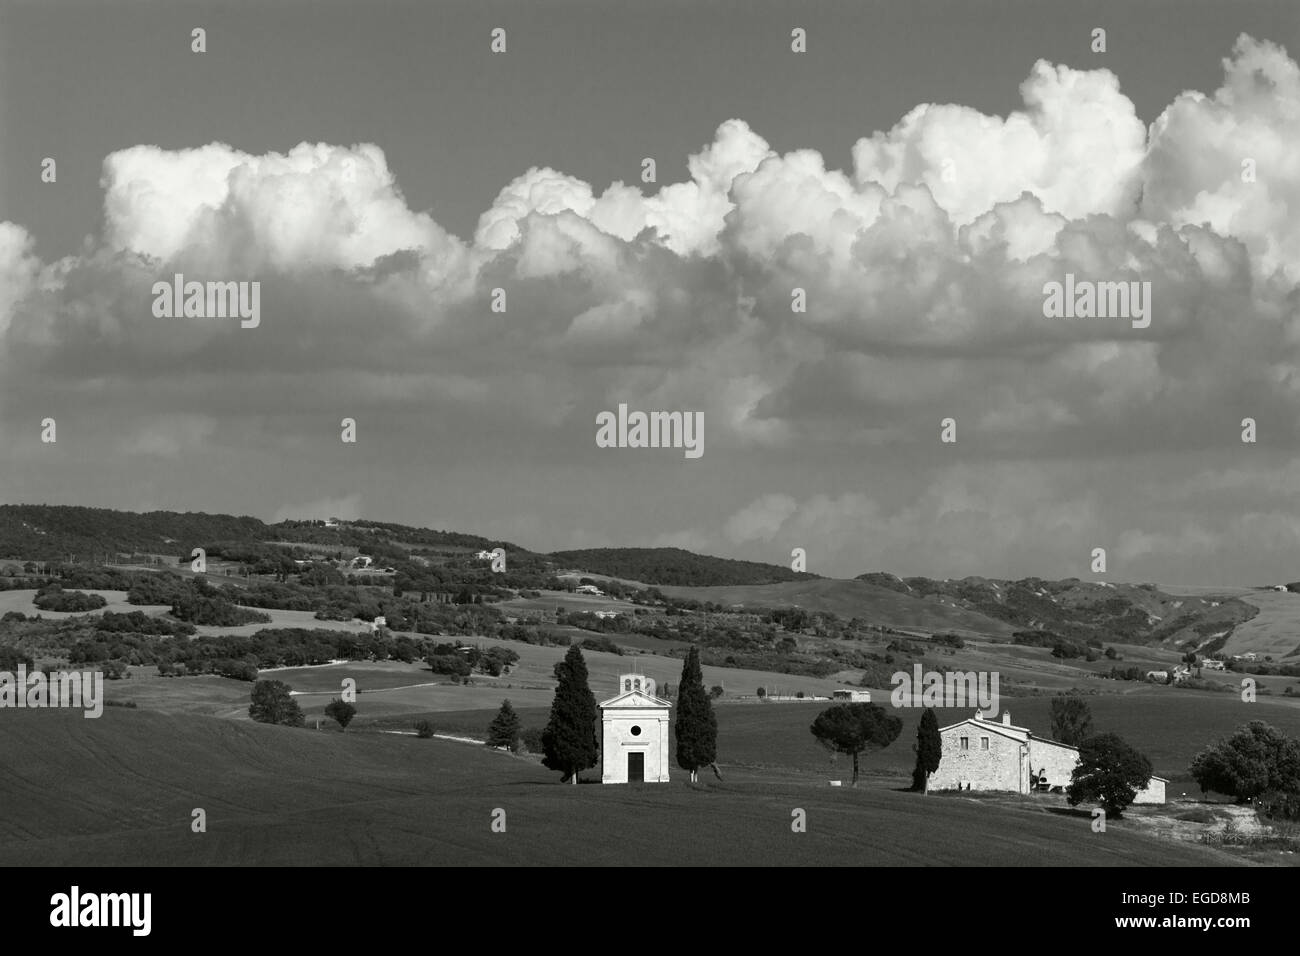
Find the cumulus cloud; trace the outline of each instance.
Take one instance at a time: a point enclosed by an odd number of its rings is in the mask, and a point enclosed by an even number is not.
[[[770,541],[797,509],[797,502],[791,496],[782,494],[770,494],[757,499],[730,517],[725,524],[725,533],[733,542],[742,543],[754,540]]]
[[[1081,71],[1039,60],[1020,89],[1026,108],[1003,117],[988,116],[963,106],[931,104],[917,106],[890,131],[859,140],[853,150],[855,180],[861,184],[878,183],[893,193],[901,183],[925,184],[957,224],[968,224],[999,202],[1008,202],[1029,191],[1040,198],[1047,209],[1073,219],[1093,214],[1128,215],[1138,195],[1140,169],[1145,153],[1146,132],[1130,101],[1121,92],[1118,78],[1108,70]]]
[[[1279,45],[1240,36],[1231,57],[1224,59],[1225,81],[1210,97],[1191,90],[1180,95],[1153,124],[1144,170],[1143,216],[1175,226],[1206,224],[1217,233],[1241,240],[1251,252],[1257,271],[1264,276],[1280,269],[1292,284],[1300,280],[1300,155],[1297,145],[1300,127],[1300,68]]]
[[[434,257],[450,255],[459,244],[426,214],[409,211],[380,148],[369,143],[350,148],[304,142],[285,154],[249,155],[218,142],[203,147],[171,151],[144,145],[115,152],[105,159],[101,185],[105,191],[105,243],[112,249],[133,252],[170,263],[184,257],[216,269],[268,269],[355,268],[373,265],[379,258],[410,249]]]
[[[32,291],[41,264],[32,253],[33,244],[30,236],[22,227],[10,222],[0,222],[0,336],[8,327],[12,312],[17,303]]]
[[[212,437],[217,425],[215,418],[201,415],[159,415],[137,425],[134,432],[126,441],[126,449],[129,453],[171,458],[200,446]]]
[[[959,452],[1017,462],[1014,469],[937,477],[889,506],[864,491],[807,496],[758,492],[708,532],[720,544],[751,548],[785,535],[827,535],[846,554],[872,525],[868,554],[887,564],[891,547],[931,548],[974,563],[992,547],[1012,560],[1025,541],[1056,527],[1078,535],[1101,512],[1085,488],[1070,500],[1047,475],[1061,461],[1223,447],[1250,414],[1281,442],[1300,440],[1300,70],[1281,47],[1242,36],[1224,63],[1224,84],[1211,94],[1184,92],[1146,130],[1113,73],[1038,62],[1020,87],[1021,107],[999,117],[956,104],[918,104],[889,129],[862,136],[843,171],[809,148],[779,154],[741,119],[727,119],[688,161],[689,179],[678,183],[593,185],[553,168],[527,166],[482,213],[473,236],[462,240],[407,203],[378,145],[301,144],[285,153],[249,154],[221,143],[174,151],[140,144],[103,161],[105,232],[87,251],[40,263],[22,226],[0,222],[0,418],[43,388],[92,389],[99,409],[136,420],[145,397],[166,406],[173,424],[131,446],[151,456],[175,453],[193,422],[214,421],[207,443],[264,428],[267,415],[328,417],[327,433],[347,413],[413,441],[430,431],[456,450],[519,447],[560,461],[590,447],[593,413],[617,406],[704,412],[710,461],[833,462],[839,476],[872,455],[931,468],[941,419],[956,417]],[[195,279],[261,279],[262,326],[155,319],[149,309],[151,283],[181,270]],[[1152,324],[1135,329],[1128,318],[1045,319],[1042,288],[1070,273],[1083,281],[1150,282]],[[1193,545],[1191,532],[1135,528],[1119,549],[1131,557]],[[493,309],[496,288],[509,295],[505,312]]]

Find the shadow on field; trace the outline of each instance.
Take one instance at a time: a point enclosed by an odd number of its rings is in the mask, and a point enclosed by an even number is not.
[[[1092,807],[1086,807],[1072,808],[1070,807],[1044,807],[1040,809],[1051,815],[1073,818],[1092,819]],[[1119,818],[1111,817],[1111,820]]]

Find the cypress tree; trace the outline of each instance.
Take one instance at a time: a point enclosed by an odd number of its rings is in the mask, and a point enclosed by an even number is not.
[[[698,782],[698,769],[714,763],[716,755],[717,722],[707,693],[704,688],[698,648],[692,645],[685,660],[677,692],[677,713],[675,725],[676,759],[680,767],[690,772],[692,782]]]
[[[915,748],[916,754],[916,762],[913,774],[913,789],[928,794],[928,781],[931,774],[937,770],[940,763],[942,748],[942,742],[935,713],[931,708],[925,708],[919,724]]]
[[[574,644],[555,668],[558,683],[548,722],[542,736],[545,768],[562,772],[562,780],[577,785],[579,772],[595,765],[598,754],[598,713],[596,701],[589,688],[587,667],[579,646]]]
[[[519,749],[521,726],[521,722],[509,699],[502,701],[501,707],[489,726],[486,744],[490,747],[505,747],[514,753]]]

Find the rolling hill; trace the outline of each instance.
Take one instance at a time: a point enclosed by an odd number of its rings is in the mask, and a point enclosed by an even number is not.
[[[1157,840],[1118,824],[1097,840],[1085,814],[1055,814],[1039,808],[897,792],[886,784],[852,790],[773,773],[729,773],[726,781],[694,789],[679,779],[657,787],[566,786],[534,761],[464,744],[391,735],[330,733],[112,708],[96,721],[59,711],[15,711],[5,716],[13,724],[0,739],[0,806],[0,865],[540,865],[637,863],[643,865],[961,865],[997,866],[1232,865],[1240,861],[1219,851]],[[807,811],[808,832],[791,833],[792,806]],[[496,810],[505,811],[506,833],[493,833],[489,825]],[[190,829],[196,807],[206,814],[206,833]]]
[[[901,595],[975,613],[1012,625],[1017,630],[1039,630],[1078,640],[1119,641],[1212,653],[1224,646],[1237,626],[1259,615],[1259,606],[1229,594],[1177,595],[1161,591],[1155,585],[1081,581],[1075,578],[1058,581],[1030,578],[1013,581],[973,577],[939,580],[922,577],[901,578],[875,571],[855,579]]]
[[[655,586],[723,586],[758,585],[792,581],[817,580],[819,576],[802,572],[796,572],[782,566],[701,555],[678,548],[619,548],[553,552],[550,557],[562,567],[578,569],[620,579],[636,581]]]
[[[661,587],[661,591],[670,597],[714,602],[725,607],[766,608],[794,605],[812,612],[829,612],[846,619],[857,617],[871,622],[902,629],[915,629],[919,631],[947,631],[1009,637],[1015,627],[974,610],[937,600],[928,600],[857,580],[815,579],[775,584],[720,587]]]
[[[667,596],[751,609],[794,606],[899,629],[927,632],[948,631],[1007,639],[1017,630],[1041,631],[1078,641],[1138,644],[1210,654],[1227,647],[1284,657],[1298,650],[1294,622],[1300,618],[1300,595],[1238,588],[1175,594],[1152,585],[1029,578],[1014,581],[974,577],[941,580],[871,572],[850,580],[828,579],[774,565],[702,555],[675,548],[610,548],[538,553],[476,535],[360,520],[326,526],[324,521],[288,521],[270,526],[253,517],[157,511],[141,514],[104,509],[45,505],[0,505],[0,558],[56,560],[73,554],[83,561],[121,553],[188,555],[195,545],[225,555],[277,543],[383,553],[385,562],[399,565],[414,552],[421,566],[406,565],[414,589],[436,589],[441,580],[427,570],[465,557],[467,552],[503,545],[515,558],[510,567],[533,576],[514,579],[514,588],[545,586],[546,576],[561,572],[596,575],[658,588]]]

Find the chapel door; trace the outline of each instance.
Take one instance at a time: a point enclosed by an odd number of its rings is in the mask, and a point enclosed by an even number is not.
[[[627,756],[628,758],[628,779],[629,783],[635,783],[644,782],[644,766],[645,756],[644,752],[629,752]]]

